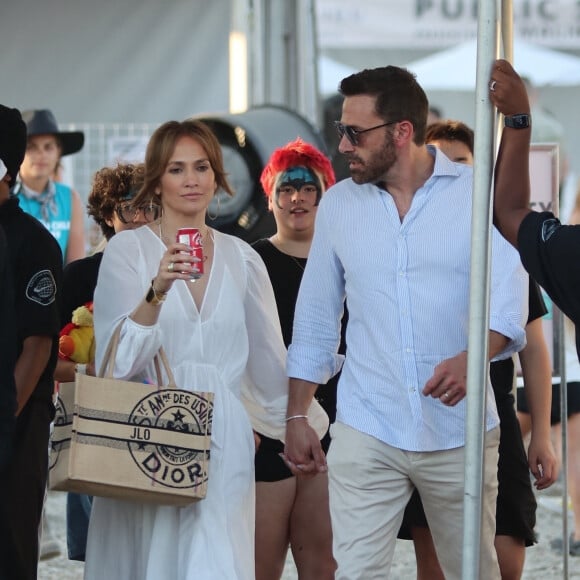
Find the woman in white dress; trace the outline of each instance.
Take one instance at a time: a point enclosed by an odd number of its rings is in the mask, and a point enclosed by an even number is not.
[[[255,447],[252,429],[274,438],[283,438],[287,397],[286,359],[273,292],[264,264],[258,254],[245,242],[205,226],[207,207],[219,188],[232,193],[225,175],[220,145],[211,131],[200,121],[189,120],[181,122],[171,121],[156,129],[146,151],[144,186],[133,203],[143,203],[157,195],[163,212],[159,221],[114,236],[104,253],[94,299],[94,312],[98,369],[113,331],[123,321],[113,376],[139,382],[155,376],[151,359],[163,344],[179,388],[215,392],[208,490],[205,500],[181,508],[95,497],[90,523],[85,573],[85,579],[130,580],[248,580],[254,578],[254,487],[253,458]],[[195,262],[187,247],[174,241],[180,227],[198,228],[203,236],[204,275],[195,282],[189,281]],[[327,418],[319,406],[312,405],[309,418],[321,437],[327,428]]]

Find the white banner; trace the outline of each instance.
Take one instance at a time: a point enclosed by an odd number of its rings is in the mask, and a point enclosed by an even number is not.
[[[422,48],[426,49],[446,47],[475,37],[477,29],[477,0],[316,0],[320,48]],[[580,49],[580,2],[573,0],[513,0],[514,14],[514,34],[531,42],[557,48]]]

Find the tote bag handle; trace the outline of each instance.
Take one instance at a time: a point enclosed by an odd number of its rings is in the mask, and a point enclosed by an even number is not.
[[[157,377],[157,383],[159,387],[172,388],[176,388],[175,378],[171,369],[165,352],[162,345],[154,357],[154,364]],[[113,372],[121,330],[124,320],[122,320],[115,329],[107,346],[100,370],[99,376],[107,378],[113,378]],[[167,384],[163,384],[161,367],[162,365],[168,379]]]

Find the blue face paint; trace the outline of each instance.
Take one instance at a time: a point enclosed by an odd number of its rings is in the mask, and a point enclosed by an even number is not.
[[[295,166],[287,169],[281,176],[276,187],[275,196],[276,205],[281,208],[279,201],[280,193],[281,189],[289,187],[299,192],[304,186],[314,186],[316,189],[316,201],[314,205],[318,206],[322,193],[320,181],[314,172],[307,168],[302,166]]]

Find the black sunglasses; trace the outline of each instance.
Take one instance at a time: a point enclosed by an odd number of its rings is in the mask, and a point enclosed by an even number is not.
[[[373,130],[391,125],[400,122],[398,121],[393,121],[385,123],[372,127],[365,129],[360,130],[353,127],[349,125],[344,124],[339,121],[334,121],[335,126],[339,136],[342,140],[342,136],[346,136],[349,141],[353,146],[357,146],[359,143],[358,137],[359,135]]]
[[[159,206],[152,203],[144,206],[136,207],[132,204],[128,203],[120,204],[115,207],[115,212],[122,223],[126,225],[133,222],[137,216],[141,211],[146,222],[151,222],[158,218],[159,214]]]

